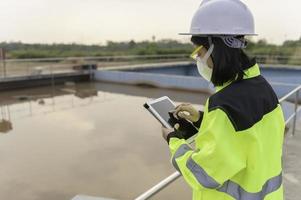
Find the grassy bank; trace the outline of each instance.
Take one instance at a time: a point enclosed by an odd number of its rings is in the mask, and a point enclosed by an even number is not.
[[[62,57],[74,57],[97,56],[109,56],[132,55],[154,55],[177,54],[185,54],[189,55],[193,49],[193,45],[189,43],[181,43],[176,40],[161,40],[154,42],[149,41],[137,42],[133,40],[126,42],[116,42],[108,41],[106,45],[94,45],[72,44],[27,44],[19,42],[4,42],[0,43],[0,48],[4,48],[7,53],[7,58],[19,59],[22,58],[39,58]],[[298,40],[285,41],[282,45],[269,44],[264,40],[260,40],[257,42],[250,42],[246,50],[249,55],[262,55],[269,56],[263,59],[269,59],[269,57],[278,60],[283,64],[301,64],[299,62],[301,55],[301,38]]]

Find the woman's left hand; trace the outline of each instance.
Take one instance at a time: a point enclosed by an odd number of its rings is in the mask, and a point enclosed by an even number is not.
[[[166,128],[162,126],[162,136],[167,142],[167,137],[170,133],[176,131],[174,129],[170,128]],[[176,129],[180,128],[179,127],[179,124],[177,124],[173,127]]]

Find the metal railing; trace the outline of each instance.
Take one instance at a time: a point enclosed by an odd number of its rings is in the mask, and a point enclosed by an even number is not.
[[[6,61],[5,64],[6,69],[0,71],[0,81],[4,81],[11,78],[19,78],[17,77],[28,78],[35,77],[45,75],[52,75],[64,73],[75,73],[84,72],[78,68],[75,67],[79,67],[83,65],[84,64],[71,64],[67,63],[51,62],[45,62],[41,61],[37,62],[22,62],[20,61],[16,62]],[[85,72],[87,72],[91,69],[92,71],[92,67],[85,70]]]
[[[172,174],[166,178],[161,181],[157,184],[136,198],[134,199],[137,200],[145,200],[149,199],[154,196],[162,190],[167,187],[181,176],[181,174],[177,171]],[[288,100],[291,96],[295,94],[295,98],[294,105],[295,103],[294,109],[294,113],[288,117],[289,118],[285,121],[285,125],[289,124],[292,119],[293,121],[293,126],[292,135],[295,135],[297,117],[298,113],[301,109],[301,108],[298,108],[299,100],[299,93],[301,89],[301,84],[294,89],[290,92],[281,98],[279,100],[280,105],[281,104]],[[195,135],[187,141],[190,145],[194,140]]]
[[[290,97],[295,94],[294,107],[294,113],[290,116],[288,118],[285,122],[286,125],[288,125],[293,118],[292,136],[293,135],[295,135],[296,125],[296,123],[299,111],[301,110],[301,108],[298,108],[300,103],[299,102],[299,93],[301,89],[301,85],[300,85],[294,89],[286,95],[279,100],[279,101],[281,104],[287,100]]]
[[[81,65],[90,64],[94,64],[101,68],[109,66],[115,66],[144,63],[157,62],[185,61],[191,61],[188,54],[166,54],[164,55],[144,55],[110,56],[86,57],[47,58],[21,59],[11,59],[1,60],[0,65],[1,66],[0,73],[0,79],[2,78],[18,76],[29,76],[36,75],[42,73],[53,73],[65,71],[74,71],[74,66]],[[266,55],[249,55],[257,58],[257,62],[263,64],[269,64],[294,65],[301,65],[301,57],[295,56]]]
[[[144,55],[122,56],[111,56],[89,57],[78,57],[56,58],[18,59],[11,59],[1,60],[0,65],[0,80],[6,78],[22,76],[23,77],[29,77],[42,74],[46,74],[70,72],[78,71],[79,67],[82,66],[93,65],[100,68],[110,66],[116,66],[123,65],[144,63],[157,62],[162,62],[179,61],[188,60],[189,56],[182,54],[178,54],[174,55]]]
[[[181,59],[179,58],[185,59],[189,58],[189,54],[164,54],[160,55],[131,55],[109,56],[102,56],[80,57],[64,57],[44,58],[22,59],[6,59],[6,61],[11,62],[42,62],[40,61],[49,62],[56,62],[64,60],[86,60],[105,61],[107,62],[112,61],[121,61],[134,59],[135,60],[143,59],[144,60],[150,60],[171,59]],[[255,57],[263,63],[274,64],[272,63],[287,64],[292,64],[297,63],[299,66],[301,63],[301,56],[289,56],[277,55],[255,54],[251,54],[249,56],[251,57]]]
[[[299,56],[291,56],[273,55],[249,55],[252,57],[256,57],[256,59],[258,63],[267,64],[275,64],[292,65],[301,65],[301,57]]]

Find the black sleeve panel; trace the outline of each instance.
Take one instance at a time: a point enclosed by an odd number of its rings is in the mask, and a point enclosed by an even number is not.
[[[216,93],[209,98],[209,102],[208,109],[209,112],[216,109],[222,109],[226,113],[233,125],[236,131],[240,131],[248,129],[261,120],[263,116],[274,110],[277,106],[279,102],[277,97],[275,93],[272,88],[266,80],[260,75],[256,77],[242,80],[238,82],[234,82],[220,91]]]

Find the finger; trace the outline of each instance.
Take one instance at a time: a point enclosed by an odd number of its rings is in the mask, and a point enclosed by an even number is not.
[[[175,110],[175,112],[176,114],[181,111],[183,110],[184,105],[179,105]]]
[[[178,123],[174,125],[174,127],[177,131],[179,129],[180,125]]]
[[[182,111],[182,108],[183,104],[178,105],[176,108],[175,108],[173,113],[174,117],[176,117],[177,119],[178,115],[177,117],[178,112]]]
[[[175,110],[176,115],[177,114],[182,111],[186,111],[190,113],[194,112],[193,111],[193,108],[192,110],[191,105],[183,105],[179,107]]]
[[[186,118],[186,116],[183,112],[179,112],[178,115],[180,118]]]
[[[179,112],[178,115],[180,118],[183,118],[191,121],[192,120],[192,116],[187,114],[183,112]]]
[[[178,113],[182,111],[183,111],[182,107],[178,107],[173,114],[174,116],[174,117],[178,118]]]

